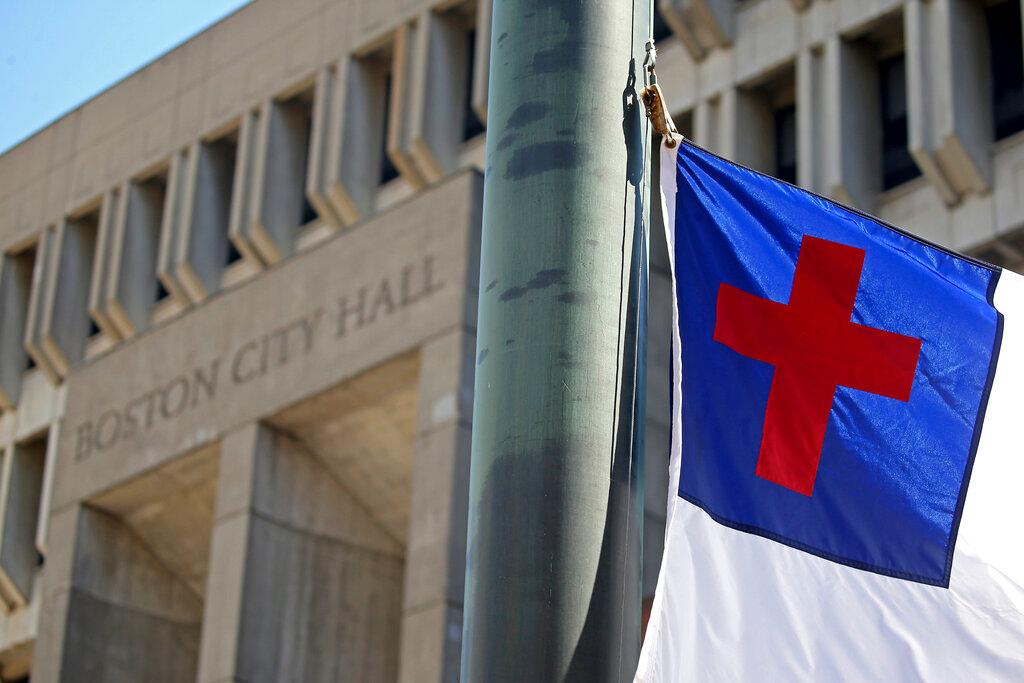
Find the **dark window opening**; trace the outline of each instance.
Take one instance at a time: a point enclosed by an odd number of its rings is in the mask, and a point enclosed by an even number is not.
[[[385,184],[397,178],[399,174],[397,169],[390,158],[387,152],[387,133],[390,116],[391,103],[392,78],[390,72],[384,80],[384,84],[383,121],[381,139],[382,160],[379,175],[380,184]]]
[[[30,300],[33,276],[37,255],[35,244],[11,256],[10,262],[15,274],[23,321],[27,316]],[[30,370],[37,366],[30,354],[25,353],[25,370]]]
[[[997,141],[1024,129],[1024,49],[1022,45],[1022,20],[1019,0],[1010,0],[987,6],[986,11],[990,52],[994,136]]]
[[[878,66],[880,93],[881,127],[882,139],[882,189],[889,189],[908,181],[920,175],[920,171],[908,149],[908,127],[905,62],[904,54],[880,60]]]
[[[298,218],[300,227],[317,219],[318,215],[316,211],[305,192],[308,176],[309,149],[312,138],[312,90],[299,94],[289,102],[290,105],[296,107],[301,118],[300,122],[301,128],[296,137],[295,144],[301,145],[301,183],[298,190],[302,193],[302,204]]]
[[[795,105],[790,105],[775,110],[773,114],[775,134],[775,174],[777,178],[793,184],[797,183],[797,133],[796,110]]]
[[[242,260],[242,254],[241,254],[232,240],[228,239],[226,247],[225,263],[226,267]]]
[[[665,20],[660,10],[654,9],[653,26],[653,38],[656,44],[657,43],[669,38],[672,36],[672,30]]]
[[[485,127],[476,112],[472,104],[473,100],[473,90],[474,74],[476,63],[476,46],[477,36],[475,30],[470,30],[467,34],[467,64],[463,102],[463,130],[462,137],[463,141],[467,141],[485,132]]]
[[[318,215],[308,197],[304,197],[300,226],[301,225],[305,225],[317,219]]]

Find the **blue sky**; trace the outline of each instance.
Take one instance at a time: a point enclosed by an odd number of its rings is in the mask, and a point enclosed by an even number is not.
[[[233,11],[247,4],[250,0],[0,0],[0,153],[9,149],[59,117]]]

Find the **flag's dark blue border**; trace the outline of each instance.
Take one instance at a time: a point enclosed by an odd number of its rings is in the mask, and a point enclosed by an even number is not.
[[[882,575],[948,589],[950,581],[954,551],[973,467],[980,441],[981,434],[1001,349],[1004,319],[994,303],[995,290],[1003,268],[958,252],[913,234],[872,215],[796,185],[728,159],[694,143],[684,137],[681,142],[712,157],[770,180],[790,187],[850,212],[914,241],[992,272],[986,295],[987,302],[997,314],[996,326],[987,378],[981,397],[947,546],[945,569],[941,580],[894,570],[837,556],[756,526],[733,521],[715,514],[703,501],[682,491],[683,470],[682,455],[682,444],[680,444],[680,473],[676,495],[704,511],[714,521],[729,528],[759,536],[842,565]],[[670,388],[669,404],[675,420],[674,376]],[[670,449],[674,447],[670,433]],[[666,227],[675,230],[675,224]],[[678,159],[679,151],[672,158]],[[673,307],[679,303],[673,299]]]

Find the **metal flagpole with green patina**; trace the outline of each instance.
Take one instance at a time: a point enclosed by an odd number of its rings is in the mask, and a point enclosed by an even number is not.
[[[463,681],[618,681],[631,679],[639,650],[642,495],[643,358],[646,317],[646,234],[649,192],[650,128],[639,100],[651,12],[649,0],[499,0],[493,6],[486,172],[484,200],[462,668]]]

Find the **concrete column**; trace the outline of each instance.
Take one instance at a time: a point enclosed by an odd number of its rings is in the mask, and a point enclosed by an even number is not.
[[[770,102],[758,93],[737,88],[729,88],[699,103],[695,115],[695,140],[699,145],[736,162],[767,173],[774,172],[774,122]]]
[[[828,120],[826,101],[822,96],[825,85],[825,67],[824,46],[818,45],[802,49],[798,54],[796,64],[797,142],[797,180],[799,185],[820,194],[827,194],[825,165],[828,152],[825,137]]]
[[[700,61],[713,49],[732,45],[735,33],[735,0],[658,0],[657,7],[665,21],[680,38],[695,61]]]
[[[798,153],[798,181],[803,186],[842,202],[870,211],[876,202],[881,186],[878,77],[874,56],[867,44],[847,41],[839,36],[833,36],[820,46],[814,46],[801,52],[797,61]]]
[[[989,146],[993,138],[992,124],[990,71],[986,21],[983,4],[969,0],[907,0],[905,22],[910,150],[923,173],[948,205],[954,205],[966,193],[985,193],[989,188],[991,169]]]
[[[734,118],[734,91],[730,90],[723,93],[719,93],[697,103],[694,112],[694,141],[699,145],[718,154],[728,156],[732,150],[727,146],[725,130],[732,127]]]
[[[51,529],[53,548],[45,570],[42,614],[32,670],[32,680],[46,683],[103,681],[113,683],[144,681],[176,683],[195,680],[202,601],[187,584],[170,572],[122,522],[110,514],[80,504],[54,512]]]
[[[207,587],[198,680],[202,683],[283,681],[394,680],[398,666],[398,639],[402,594],[402,546],[371,517],[313,456],[291,437],[258,424],[248,424],[225,436],[221,444],[221,463]]]
[[[416,446],[406,564],[399,680],[410,683],[438,683],[459,680],[462,628],[474,368],[475,333],[459,328],[430,341],[421,349],[421,369]]]

